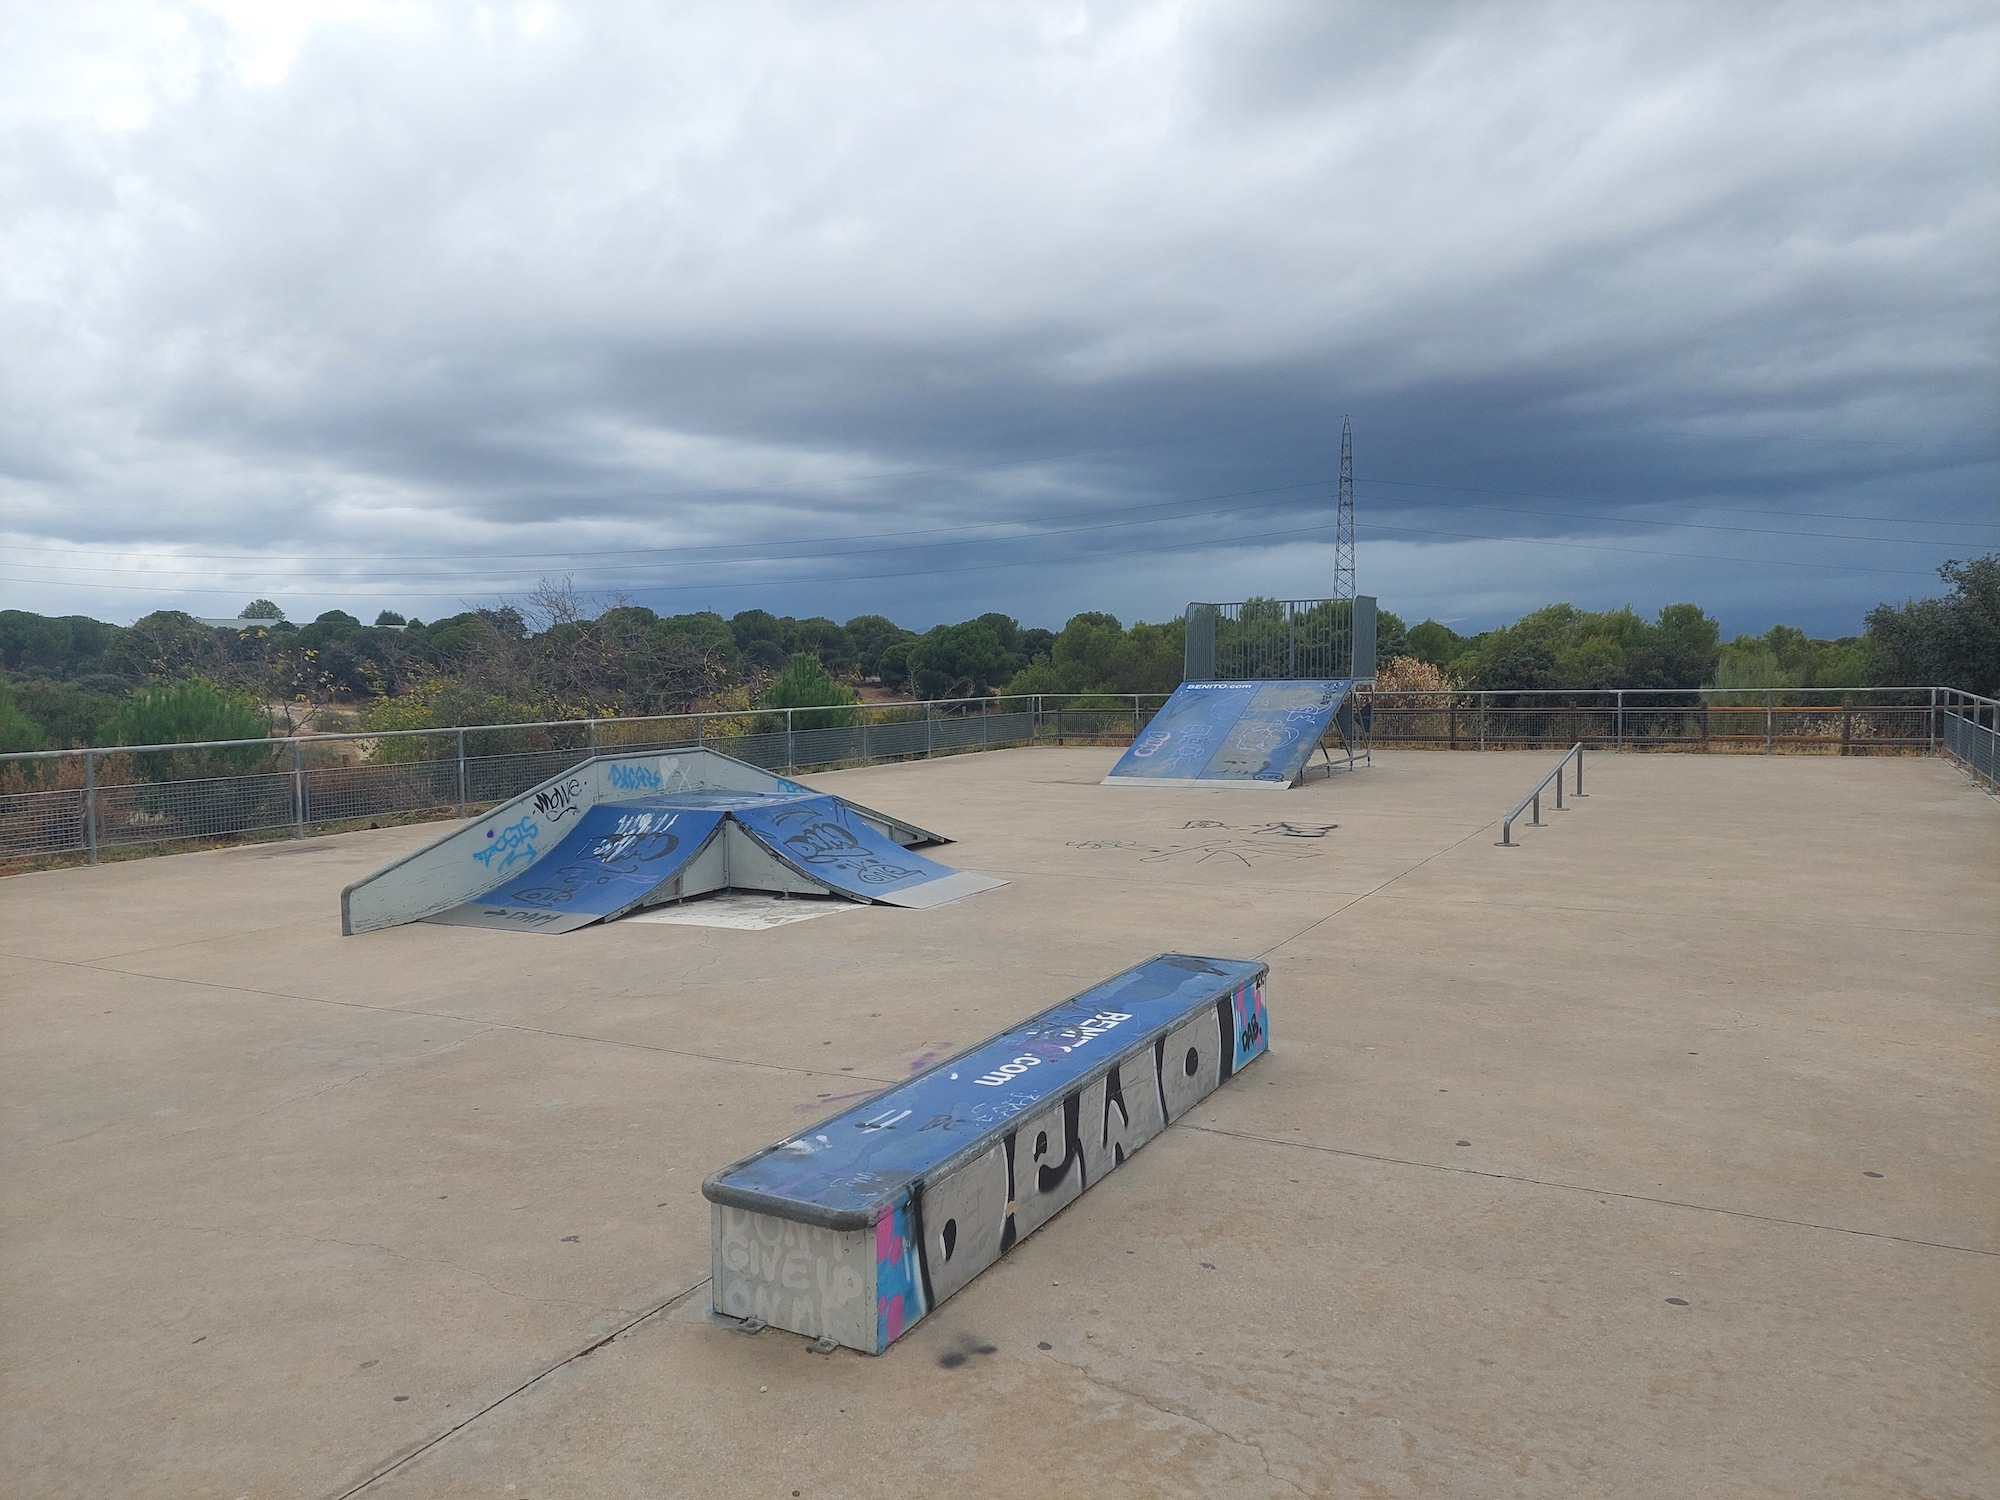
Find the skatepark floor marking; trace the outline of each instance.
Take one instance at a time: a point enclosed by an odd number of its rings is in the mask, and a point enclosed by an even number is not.
[[[678,904],[649,908],[622,918],[623,923],[652,923],[746,930],[763,930],[840,912],[862,910],[865,903],[829,899],[783,898],[760,893],[733,892]]]

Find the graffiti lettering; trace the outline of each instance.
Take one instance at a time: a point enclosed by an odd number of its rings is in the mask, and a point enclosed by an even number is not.
[[[557,913],[541,911],[524,911],[501,907],[485,907],[480,910],[482,915],[500,919],[507,922],[532,928],[557,920]]]
[[[607,768],[606,778],[613,787],[622,790],[658,790],[662,785],[662,779],[657,769],[640,764],[628,763],[614,763]]]
[[[917,1131],[946,1130],[967,1114],[992,1126],[1018,1115],[1020,1121],[984,1138],[975,1154],[885,1203],[873,1230],[831,1230],[719,1204],[715,1208],[716,1308],[877,1352],[1119,1166],[1269,1046],[1262,982],[1243,983],[1182,1020],[1157,1041],[1142,1040],[1085,1081],[1050,1098],[1023,1091],[929,1119]],[[1067,1050],[1088,1046],[1133,1016],[1102,1009],[1078,1025],[1054,1028],[1028,1044]],[[1044,1058],[1026,1049],[1008,1063],[969,1082],[994,1088],[1039,1065]],[[777,1148],[807,1164],[829,1143],[824,1134],[797,1138]],[[888,1110],[854,1124],[863,1131],[907,1129],[909,1111]],[[863,1267],[873,1270],[874,1317],[866,1317]],[[972,1142],[939,1138],[939,1158]]]
[[[852,874],[862,884],[891,885],[922,873],[920,867],[897,865],[868,850],[852,831],[815,809],[803,808],[780,813],[772,820],[783,832],[783,848],[791,858],[808,869],[830,867]]]
[[[1042,1061],[1042,1053],[1045,1049],[1048,1055],[1064,1055],[1077,1050],[1131,1018],[1128,1014],[1101,1010],[1093,1017],[1075,1026],[1056,1028],[1050,1031],[1046,1042],[1039,1038],[1034,1042],[1035,1052],[1021,1056],[993,1071],[973,1079],[975,1083],[988,1086],[999,1086]]]
[[[1220,863],[1239,868],[1318,857],[1323,851],[1280,847],[1268,839],[1246,839],[1218,836],[1197,843],[1150,845],[1131,840],[1102,840],[1072,841],[1068,847],[1088,851],[1134,851],[1142,863],[1172,862],[1194,864]],[[1295,829],[1288,836],[1292,838],[1311,839],[1322,837],[1324,833]],[[1251,830],[1259,834],[1283,833],[1281,828],[1275,826]],[[1327,832],[1338,825],[1326,825]]]
[[[529,817],[525,816],[505,829],[487,828],[485,836],[489,843],[473,852],[473,858],[491,870],[503,871],[523,862],[531,861],[538,855],[533,841],[539,836],[540,826]]]
[[[534,813],[558,824],[564,817],[581,816],[582,781],[578,778],[572,778],[562,784],[547,788],[537,794],[533,803]]]
[[[668,857],[681,846],[680,838],[670,830],[680,817],[678,813],[646,812],[619,816],[614,832],[593,844],[584,857],[562,865],[550,872],[545,883],[512,891],[508,899],[528,906],[546,908],[568,904],[585,890],[638,875],[645,864]]]

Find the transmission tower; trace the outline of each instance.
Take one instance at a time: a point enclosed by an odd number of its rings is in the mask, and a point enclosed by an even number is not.
[[[1333,599],[1352,601],[1356,596],[1354,516],[1351,417],[1343,417],[1337,519]]]

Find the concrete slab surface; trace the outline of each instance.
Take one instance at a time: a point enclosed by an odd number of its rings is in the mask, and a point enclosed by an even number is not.
[[[1113,750],[1016,750],[807,777],[808,782],[955,836],[948,860],[1012,882],[949,906],[744,930],[627,922],[558,937],[421,925],[341,939],[339,888],[437,832],[405,828],[0,879],[0,1494],[25,1497],[868,1495],[1992,1495],[1999,1493],[2000,1221],[1993,1030],[2000,1019],[2000,804],[1935,760],[1593,755],[1585,800],[1500,850],[1497,821],[1553,757],[1397,752],[1293,791],[1101,788]],[[1274,1050],[876,1360],[708,1319],[707,1173],[1163,948],[1268,960]]]

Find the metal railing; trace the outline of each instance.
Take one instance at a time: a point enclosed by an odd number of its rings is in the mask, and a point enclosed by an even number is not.
[[[1516,847],[1511,838],[1512,827],[1523,811],[1533,808],[1529,827],[1545,827],[1540,818],[1542,793],[1553,781],[1556,810],[1564,810],[1564,772],[1573,760],[1576,768],[1576,797],[1582,798],[1587,795],[1583,790],[1583,764],[1584,746],[1580,743],[1573,746],[1558,763],[1513,810],[1503,821],[1503,836],[1498,845],[1504,847]]]
[[[828,708],[751,710],[33,752],[0,756],[0,861],[79,853],[95,864],[107,849],[280,832],[302,839],[308,830],[398,817],[458,814],[501,802],[599,753],[666,751],[707,746],[770,770],[785,772],[1022,745],[1051,737],[1062,743],[1130,739],[1167,695],[1096,695],[1049,706],[1040,698],[946,700]]]
[[[463,815],[513,796],[600,751],[661,751],[707,744],[771,770],[795,771],[1032,744],[1124,744],[1138,734],[1167,693],[1062,695],[859,705],[841,708],[713,712],[0,755],[0,861],[79,854],[95,862],[104,851],[209,839],[306,833],[387,818]],[[1591,693],[1367,690],[1355,705],[1361,731],[1378,746],[1472,751],[1581,745],[1596,749],[1843,754],[1942,754],[2000,790],[2000,703],[1951,689],[1731,690],[1608,690]]]
[[[1184,682],[1365,678],[1375,671],[1376,600],[1364,595],[1357,599],[1278,600],[1260,599],[1229,603],[1190,603],[1185,611]]]
[[[1992,789],[2000,792],[2000,701],[1950,689],[1942,689],[1936,749]]]
[[[1824,754],[1935,753],[1943,706],[1954,690],[1940,688],[1493,690],[1399,691],[1379,688],[1362,696],[1371,709],[1378,744],[1476,750],[1524,748],[1581,742],[1594,749],[1695,749],[1709,751]]]

